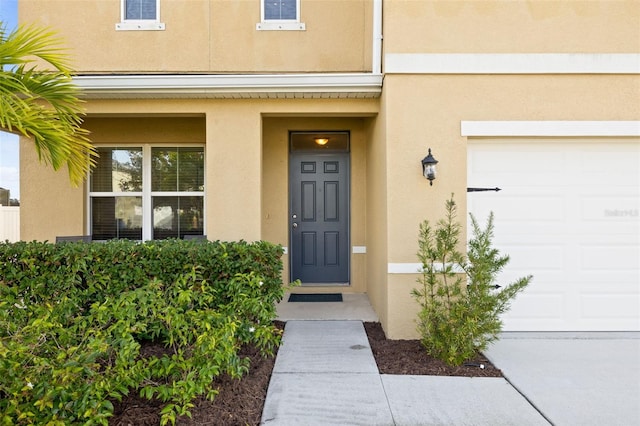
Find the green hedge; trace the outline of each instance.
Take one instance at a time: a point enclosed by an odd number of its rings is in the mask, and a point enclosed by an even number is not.
[[[281,247],[265,242],[235,243],[171,240],[142,243],[120,240],[103,243],[28,243],[0,244],[0,424],[105,424],[113,409],[109,399],[118,399],[133,389],[148,398],[158,398],[167,403],[163,411],[163,423],[174,422],[178,415],[188,415],[192,400],[200,394],[213,399],[216,393],[211,384],[213,377],[225,373],[237,378],[247,370],[247,361],[239,358],[238,351],[242,345],[252,343],[269,355],[279,342],[280,332],[271,324],[276,315],[275,303],[283,298]],[[171,350],[163,357],[145,357],[140,350],[144,340],[162,341]]]
[[[212,242],[167,240],[139,243],[126,240],[115,240],[102,243],[62,243],[56,244],[33,242],[23,242],[11,244],[0,244],[0,283],[25,298],[25,302],[40,303],[60,294],[74,293],[89,301],[101,300],[141,286],[151,279],[157,279],[163,282],[173,282],[181,274],[195,266],[200,267],[200,275],[214,287],[220,304],[228,302],[230,297],[226,292],[227,282],[237,274],[253,272],[263,278],[263,292],[269,304],[282,296],[281,263],[282,248],[267,242]]]

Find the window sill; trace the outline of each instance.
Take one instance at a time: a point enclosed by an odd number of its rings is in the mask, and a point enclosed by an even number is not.
[[[141,21],[133,21],[129,22],[126,21],[115,24],[116,31],[165,31],[165,24],[160,22],[154,21],[147,22]]]
[[[261,31],[306,31],[306,24],[298,22],[262,22],[256,24],[256,30]]]

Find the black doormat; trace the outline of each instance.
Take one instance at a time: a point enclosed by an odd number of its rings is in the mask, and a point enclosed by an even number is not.
[[[289,297],[288,302],[343,302],[342,293],[328,293],[306,294],[298,294],[292,293]]]

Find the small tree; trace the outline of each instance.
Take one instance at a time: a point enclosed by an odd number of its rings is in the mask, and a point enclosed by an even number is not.
[[[419,286],[411,292],[420,305],[418,324],[421,342],[429,354],[451,365],[459,365],[471,358],[479,351],[484,350],[490,342],[496,339],[502,328],[500,315],[508,309],[510,301],[529,284],[532,276],[523,277],[497,291],[495,282],[498,274],[509,261],[509,257],[492,247],[493,229],[493,213],[489,218],[485,229],[480,228],[475,218],[471,215],[473,237],[469,242],[467,257],[458,250],[461,226],[456,220],[457,208],[452,196],[446,203],[446,214],[433,229],[427,220],[420,225],[418,257],[422,264],[422,273],[418,280]]]

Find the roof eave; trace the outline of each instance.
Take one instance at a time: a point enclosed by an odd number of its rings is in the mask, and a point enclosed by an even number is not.
[[[197,75],[188,74],[156,75],[81,75],[74,77],[74,82],[82,90],[84,98],[91,99],[198,98],[238,98],[242,99],[287,98],[375,98],[381,95],[383,75],[379,74],[363,73],[345,73],[343,74],[279,74],[257,75],[211,75],[207,74]]]

